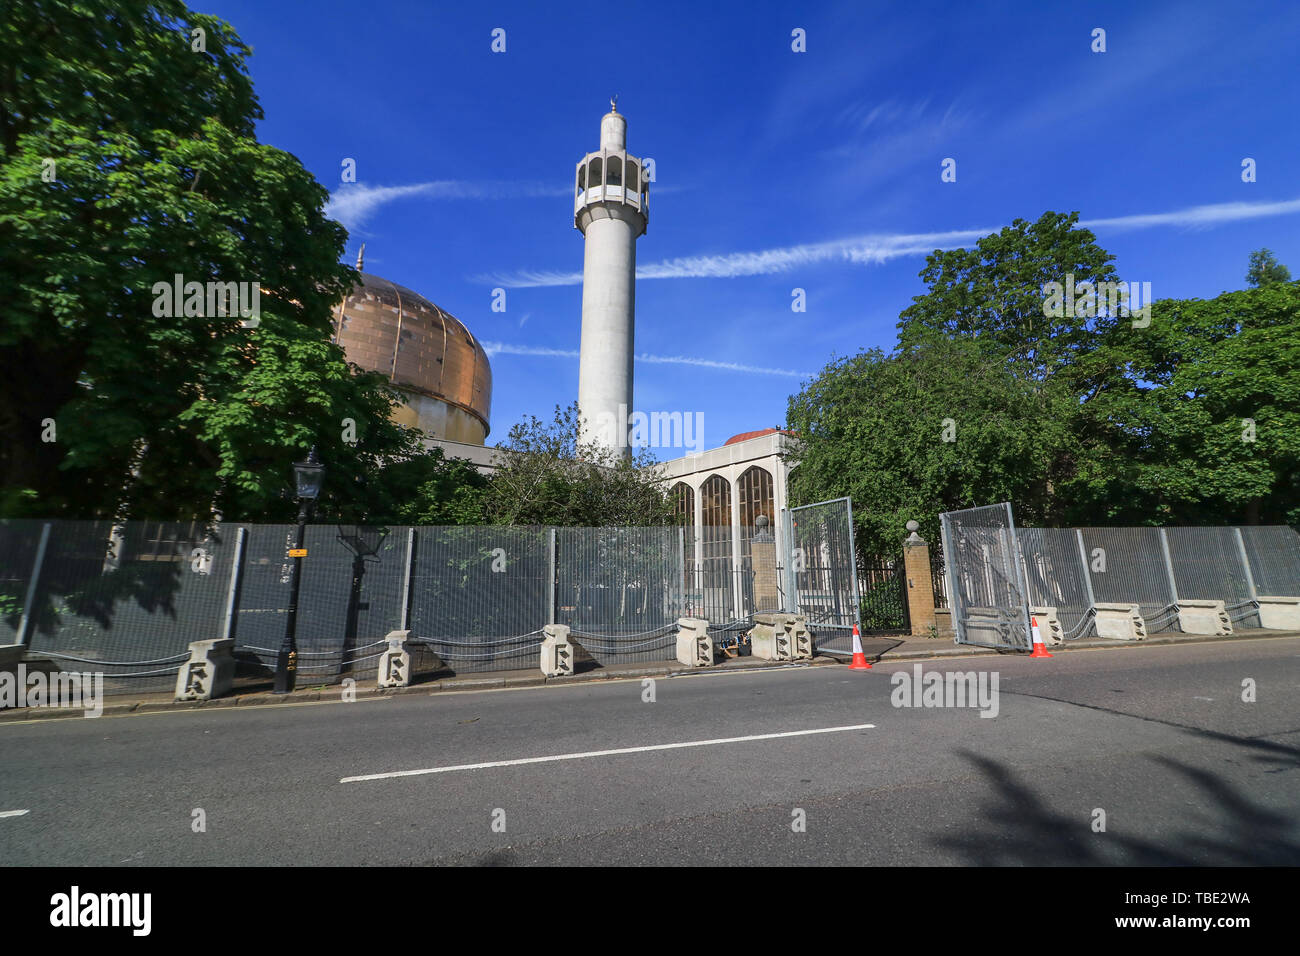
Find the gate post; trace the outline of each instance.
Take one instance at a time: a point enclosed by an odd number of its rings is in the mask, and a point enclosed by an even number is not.
[[[929,629],[936,626],[933,583],[928,543],[916,533],[919,526],[916,521],[907,521],[907,528],[910,534],[903,543],[904,568],[906,579],[906,598],[910,624],[910,634],[914,636],[928,636]]]

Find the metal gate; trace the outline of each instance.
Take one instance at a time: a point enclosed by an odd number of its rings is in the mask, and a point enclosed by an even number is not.
[[[942,544],[947,569],[949,601],[957,643],[1020,650],[1032,650],[1026,583],[1010,503],[941,513]]]
[[[816,634],[818,651],[834,654],[850,654],[852,628],[859,623],[860,610],[851,500],[846,497],[790,509],[784,513],[786,553],[785,558],[785,601],[789,610],[806,616],[808,627]]]

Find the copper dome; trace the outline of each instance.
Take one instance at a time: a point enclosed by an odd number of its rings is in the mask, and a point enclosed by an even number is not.
[[[381,277],[362,272],[362,283],[336,308],[334,341],[343,346],[348,360],[367,370],[383,373],[396,386],[411,395],[404,413],[396,413],[393,418],[404,424],[417,425],[436,437],[482,444],[490,428],[491,370],[486,351],[463,323],[416,292]],[[440,403],[451,409],[431,417],[428,411]]]

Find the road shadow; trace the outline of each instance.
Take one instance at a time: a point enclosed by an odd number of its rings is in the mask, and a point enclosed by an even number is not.
[[[1159,843],[1122,830],[1118,807],[1106,807],[1108,828],[1105,833],[1093,833],[1091,817],[1061,812],[1040,799],[1021,778],[996,760],[961,749],[957,755],[970,762],[993,787],[994,794],[980,811],[984,824],[977,833],[941,837],[935,843],[978,866],[1111,866],[1118,865],[1185,866],[1227,865],[1300,866],[1300,841],[1296,840],[1293,817],[1252,800],[1243,789],[1222,775],[1163,755],[1149,755],[1150,761],[1185,778],[1206,799],[1200,806],[1214,809],[1186,813],[1185,826],[1173,837],[1163,837]],[[1270,765],[1265,773],[1294,772],[1300,765],[1300,748],[1268,741],[1243,739],[1204,730],[1201,735],[1225,740],[1250,751],[1248,763]],[[1151,801],[1168,800],[1167,790],[1152,790]],[[1168,802],[1169,813],[1184,813],[1183,807]],[[1214,813],[1213,827],[1205,827],[1206,812]]]

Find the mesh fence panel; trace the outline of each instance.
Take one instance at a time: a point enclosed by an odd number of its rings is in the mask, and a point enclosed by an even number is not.
[[[1065,636],[1070,639],[1086,636],[1090,629],[1092,601],[1088,590],[1087,572],[1080,551],[1078,534],[1075,529],[1018,528],[1017,534],[1024,565],[1026,585],[1030,606],[1055,608]]]
[[[1149,633],[1177,629],[1177,616],[1172,587],[1160,537],[1160,528],[1081,528],[1089,563],[1089,574],[1096,603],[1138,603]]]
[[[683,532],[677,527],[650,527],[642,528],[557,528],[557,586],[561,602],[556,623],[567,624],[576,643],[601,665],[639,661],[669,660],[675,657],[676,620],[685,614],[686,599]]]
[[[955,580],[949,596],[957,643],[1020,649],[1031,649],[1027,610],[1027,599],[1021,579],[1019,551],[1009,505],[1001,504],[941,514],[945,559]]]
[[[1246,627],[1259,627],[1259,621],[1234,527],[1172,527],[1164,530],[1179,600],[1222,600],[1229,615],[1234,622]]]
[[[222,636],[228,587],[234,556],[233,531],[229,526],[210,533],[198,524],[140,522],[116,530],[110,522],[51,521],[51,534],[39,576],[27,643],[33,654],[52,658],[68,670],[103,671],[106,694],[129,689],[148,692],[170,689],[191,642]]]
[[[549,553],[550,530],[543,527],[428,527],[416,529],[410,626],[414,638],[424,641],[453,673],[531,668],[538,666],[538,652],[553,597]]]
[[[404,528],[391,528],[380,535],[374,555],[358,555],[344,542],[345,527],[309,524],[303,539],[308,554],[301,562],[302,573],[295,630],[299,658],[298,681],[324,683],[372,668],[387,632],[400,627],[406,537]],[[268,677],[274,668],[276,653],[284,640],[295,560],[286,556],[297,540],[297,525],[248,525],[234,636],[242,677]]]
[[[12,519],[0,521],[0,644],[11,644],[17,641],[28,589],[45,522],[38,520]]]
[[[828,652],[844,654],[852,653],[851,634],[860,613],[851,506],[847,498],[790,509],[788,524],[790,548],[788,580],[792,582],[790,598],[800,613],[806,616],[809,629],[815,634],[818,648]]]
[[[1295,529],[1285,526],[1252,526],[1239,528],[1249,563],[1257,595],[1272,596],[1300,596],[1300,534]]]

